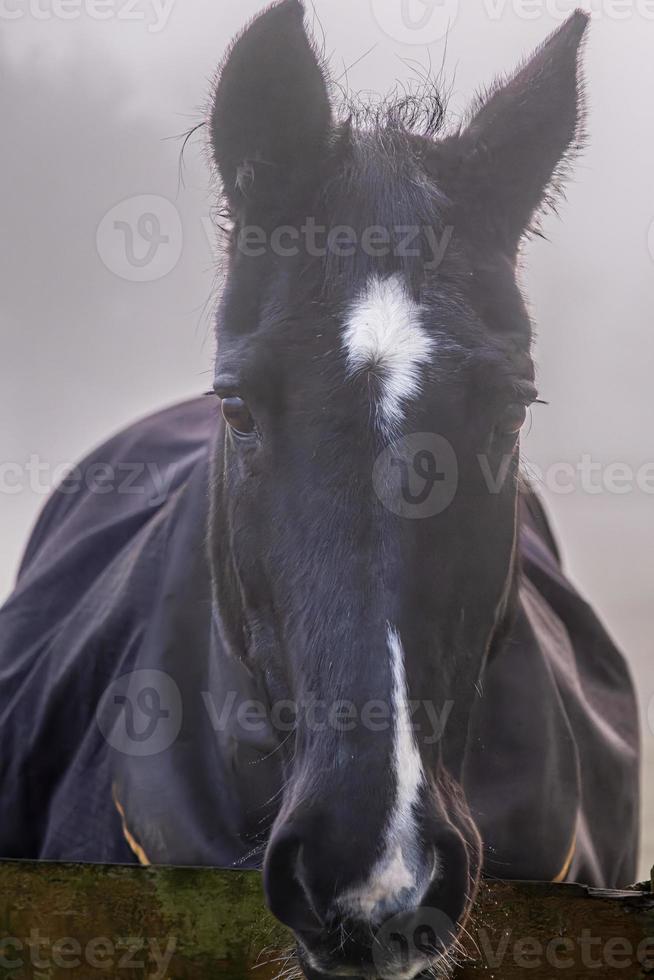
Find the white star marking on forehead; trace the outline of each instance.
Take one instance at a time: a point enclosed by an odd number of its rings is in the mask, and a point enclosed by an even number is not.
[[[385,279],[373,276],[346,316],[343,343],[346,351],[348,374],[353,375],[365,371],[374,372],[379,379],[381,390],[376,408],[379,421],[386,432],[391,433],[402,422],[404,405],[420,393],[423,369],[435,351],[436,344],[422,325],[422,308],[410,295],[401,275],[397,274]]]

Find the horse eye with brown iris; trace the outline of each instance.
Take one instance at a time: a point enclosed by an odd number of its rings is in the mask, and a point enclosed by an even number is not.
[[[497,431],[500,436],[508,437],[517,436],[526,421],[527,409],[524,404],[516,403],[508,406],[504,411],[497,426]]]
[[[221,407],[223,416],[226,422],[235,434],[244,436],[252,434],[255,430],[255,422],[244,400],[237,396],[231,396],[222,399]]]

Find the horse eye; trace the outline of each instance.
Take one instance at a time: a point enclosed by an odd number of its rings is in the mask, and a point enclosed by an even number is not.
[[[526,421],[527,409],[525,405],[516,403],[510,405],[505,409],[497,427],[497,432],[503,436],[516,436],[520,431]]]
[[[226,422],[235,433],[239,435],[249,435],[255,431],[255,425],[254,420],[245,402],[240,397],[234,396],[223,398],[221,405],[223,416]]]

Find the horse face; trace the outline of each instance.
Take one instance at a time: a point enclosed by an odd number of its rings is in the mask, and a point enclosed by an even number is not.
[[[291,703],[295,722],[291,738],[279,738],[286,778],[264,863],[266,895],[272,911],[295,931],[306,975],[411,977],[450,958],[476,890],[482,849],[461,788],[469,720],[485,658],[507,624],[514,594],[519,431],[534,392],[530,323],[514,277],[517,247],[578,133],[577,50],[587,20],[576,14],[510,82],[479,106],[466,130],[448,138],[410,131],[405,104],[367,115],[368,128],[335,122],[323,71],[305,32],[301,4],[286,0],[259,17],[234,44],[219,77],[212,118],[214,152],[233,222],[227,281],[219,312],[216,385],[224,418],[216,454],[211,540],[213,575],[227,640],[263,679],[272,706]]]

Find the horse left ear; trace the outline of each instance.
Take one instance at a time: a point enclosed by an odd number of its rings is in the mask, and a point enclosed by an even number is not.
[[[579,9],[546,41],[513,77],[494,88],[480,104],[463,132],[444,141],[443,147],[449,194],[476,236],[491,240],[512,255],[543,205],[551,200],[565,171],[565,164],[583,140],[583,95],[579,79],[579,51],[590,17]]]
[[[325,151],[331,129],[331,109],[324,72],[313,45],[304,29],[304,8],[300,0],[282,0],[257,17],[234,42],[219,75],[211,119],[211,133],[214,154],[229,204],[235,212],[252,204],[255,220],[265,220],[268,210],[278,214],[291,209],[315,175]]]

